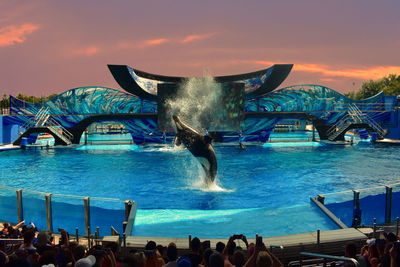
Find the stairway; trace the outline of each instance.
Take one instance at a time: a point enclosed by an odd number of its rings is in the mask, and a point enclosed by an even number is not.
[[[56,139],[54,144],[67,145],[72,145],[73,135],[58,122],[49,114],[49,108],[42,107],[35,116],[33,120],[30,120],[22,126],[27,129],[13,144],[19,145],[21,141],[22,137],[26,137],[33,133],[46,132],[52,135]]]
[[[381,139],[386,134],[386,130],[384,129],[377,123],[366,114],[361,111],[355,104],[350,104],[348,108],[347,114],[343,117],[335,124],[329,129],[327,133],[328,137],[328,140],[332,141],[336,141],[342,135],[350,129],[359,128],[364,128],[372,132],[376,132]]]

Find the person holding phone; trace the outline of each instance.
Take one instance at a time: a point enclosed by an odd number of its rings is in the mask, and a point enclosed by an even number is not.
[[[284,266],[280,260],[271,252],[268,250],[263,242],[262,236],[260,236],[256,235],[256,243],[254,251],[245,264],[244,267],[255,267],[253,266],[260,267],[282,267]]]
[[[226,267],[235,265],[234,258],[234,254],[236,249],[236,245],[235,240],[241,240],[246,244],[246,250],[249,246],[246,236],[245,236],[242,234],[235,234],[230,237],[224,249],[222,254],[224,257],[225,261],[225,265]]]

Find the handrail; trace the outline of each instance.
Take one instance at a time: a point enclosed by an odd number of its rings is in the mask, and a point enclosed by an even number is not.
[[[385,130],[377,123],[366,114],[363,114],[365,119],[366,120],[368,124],[370,124],[372,128],[377,131],[380,136],[384,136],[385,134]],[[354,104],[354,109],[361,113],[362,113],[360,109],[355,105]]]
[[[321,258],[325,259],[329,259],[341,261],[349,261],[353,263],[356,267],[359,267],[360,265],[358,261],[356,259],[352,258],[337,256],[330,255],[324,254],[315,253],[305,252],[300,252],[300,255],[308,256],[313,257]]]
[[[327,134],[329,136],[336,132],[337,128],[341,128],[349,123],[349,118],[350,118],[349,114],[346,114],[339,120],[330,128],[328,129]]]
[[[376,122],[372,119],[366,114],[364,114],[356,104],[349,104],[347,114],[335,123],[332,127],[328,129],[327,134],[329,136],[328,140],[333,140],[347,127],[352,123],[365,123],[369,125],[377,132],[379,136],[383,137],[386,133],[385,129],[384,129]]]

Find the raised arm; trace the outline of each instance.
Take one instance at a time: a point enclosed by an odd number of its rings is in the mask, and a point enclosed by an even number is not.
[[[228,253],[230,245],[234,242],[235,238],[235,235],[234,235],[230,236],[230,237],[227,244],[226,245],[222,253],[223,256],[226,257],[228,256]]]

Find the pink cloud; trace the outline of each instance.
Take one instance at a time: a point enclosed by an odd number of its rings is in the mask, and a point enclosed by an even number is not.
[[[26,36],[39,29],[39,26],[34,24],[28,23],[18,26],[12,25],[4,27],[0,27],[0,47],[3,46],[10,46],[18,43],[22,43],[26,41]]]
[[[299,63],[294,65],[293,71],[297,71],[315,73],[319,73],[325,76],[332,77],[342,77],[359,79],[366,80],[373,79],[371,80],[379,79],[392,73],[396,74],[400,74],[400,66],[376,66],[365,68],[356,68],[333,69],[327,65],[319,64],[315,64]],[[269,61],[254,61],[255,64],[262,65],[271,65],[276,63]]]
[[[143,41],[140,45],[140,47],[145,47],[159,45],[169,42],[170,40],[166,38],[157,38],[159,39],[154,39]]]
[[[138,43],[129,42],[125,41],[119,42],[116,46],[121,49],[138,48],[144,48],[149,47],[156,46],[168,43],[172,43],[175,44],[180,43],[184,44],[204,39],[210,38],[213,34],[206,34],[202,35],[189,35],[183,38],[184,39],[176,38],[159,38],[146,40]]]
[[[92,56],[99,53],[100,52],[100,48],[93,45],[91,46],[90,46],[74,50],[73,53],[73,54],[77,55],[86,56]]]
[[[194,41],[203,40],[201,39],[206,39],[210,38],[213,34],[205,34],[203,35],[189,35],[185,37],[185,38],[181,40],[181,43],[189,43]]]

